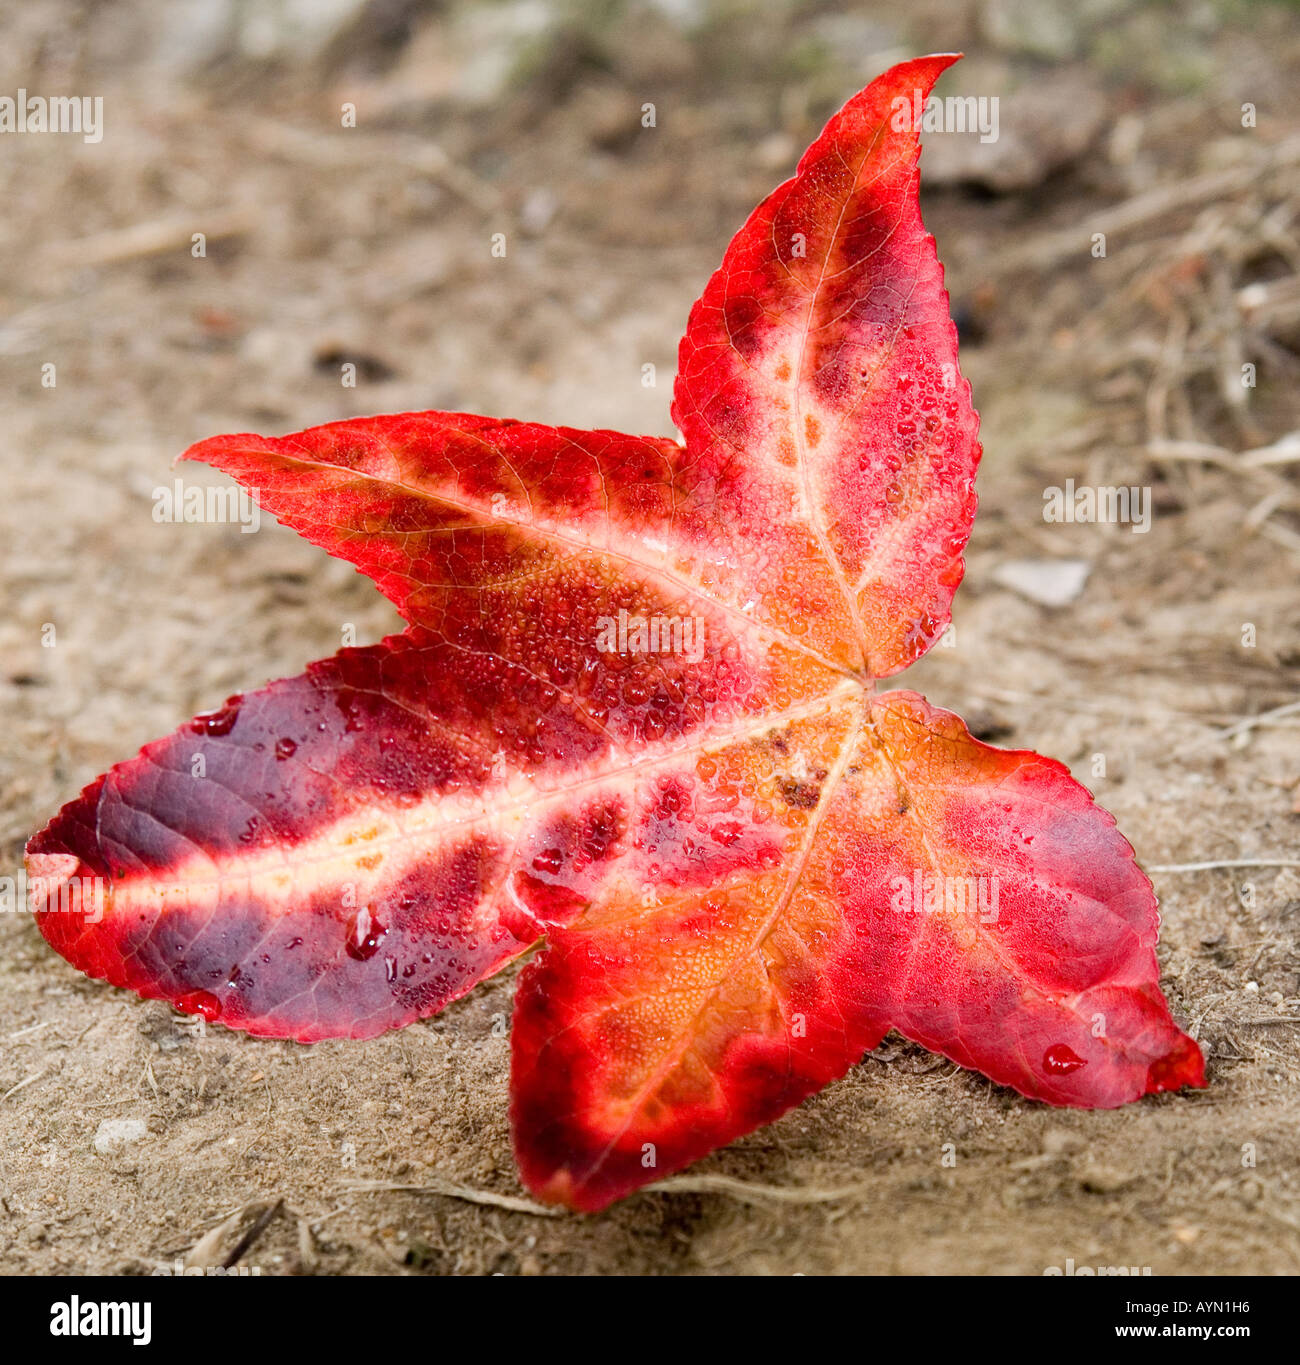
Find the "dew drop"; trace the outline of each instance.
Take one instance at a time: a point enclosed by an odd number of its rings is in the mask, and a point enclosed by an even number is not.
[[[562,851],[555,848],[549,848],[538,854],[532,861],[532,866],[535,871],[544,874],[553,874],[558,873],[564,862]]]
[[[1046,1050],[1043,1060],[1044,1069],[1050,1075],[1066,1075],[1086,1065],[1086,1061],[1075,1053],[1067,1044],[1054,1044]]]
[[[219,709],[196,716],[189,722],[189,727],[193,733],[217,737],[228,735],[233,728],[238,717],[243,699],[240,694],[232,697]]]
[[[199,990],[184,995],[175,1000],[175,1007],[184,1014],[192,1016],[196,1015],[209,1022],[215,1021],[222,1014],[222,1005],[218,998],[210,992]]]
[[[345,944],[348,955],[359,961],[369,960],[377,951],[387,931],[371,913],[369,907],[363,907],[350,920]]]

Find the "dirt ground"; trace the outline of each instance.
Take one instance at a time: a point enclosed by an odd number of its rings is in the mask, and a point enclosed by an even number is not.
[[[434,407],[666,434],[675,348],[688,310],[731,233],[843,99],[903,54],[965,48],[939,92],[1002,96],[998,142],[938,133],[922,161],[925,211],[946,265],[987,452],[954,638],[904,678],[990,739],[1061,757],[1117,817],[1161,895],[1163,989],[1208,1056],[1210,1087],[1090,1114],[1038,1106],[895,1037],[816,1098],[679,1177],[590,1218],[530,1205],[514,1175],[506,1117],[510,971],[434,1019],[368,1043],[251,1041],[85,979],[47,948],[26,914],[0,914],[0,1270],[123,1273],[222,1260],[253,1229],[240,1263],[267,1273],[1017,1273],[1074,1264],[1149,1267],[1154,1275],[1300,1271],[1300,708],[1300,503],[1291,433],[1300,427],[1300,174],[1294,92],[1300,82],[1300,12],[1293,5],[1095,1],[1071,4],[551,3],[38,3],[4,6],[0,89],[104,96],[104,137],[0,136],[0,376],[4,610],[0,615],[0,872],[17,876],[24,840],[96,774],[194,713],[336,650],[346,622],[364,644],[398,625],[369,583],[281,528],[155,524],[151,497],[186,444],[222,430],[280,432],[364,412]],[[1070,480],[1150,489],[1151,527],[1046,523],[1043,490]],[[1083,560],[1083,591],[1053,608],[1007,585],[1010,560]]]

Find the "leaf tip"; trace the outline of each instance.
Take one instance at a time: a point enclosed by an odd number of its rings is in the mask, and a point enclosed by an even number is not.
[[[1183,1088],[1207,1088],[1204,1057],[1197,1043],[1189,1035],[1181,1034],[1169,1052],[1151,1062],[1148,1069],[1145,1094],[1153,1094],[1177,1090]]]
[[[590,1214],[601,1212],[625,1194],[630,1193],[632,1187],[621,1189],[613,1187],[606,1181],[575,1178],[575,1165],[550,1166],[536,1159],[530,1145],[523,1140],[516,1122],[515,1129],[515,1158],[523,1185],[538,1202],[575,1213]]]
[[[206,438],[192,444],[172,459],[170,468],[174,468],[182,462],[190,462],[207,464],[220,468],[211,457],[216,451],[228,447],[232,438],[225,436]],[[257,437],[245,437],[246,440],[261,440]]]

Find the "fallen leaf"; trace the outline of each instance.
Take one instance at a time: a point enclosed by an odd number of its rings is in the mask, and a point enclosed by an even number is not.
[[[42,934],[81,970],[231,1027],[288,1038],[366,1037],[432,1014],[541,940],[546,945],[519,974],[512,1035],[512,1127],[523,1180],[540,1199],[595,1210],[777,1116],[848,1069],[891,1028],[1034,1099],[1093,1108],[1204,1081],[1200,1051],[1173,1023],[1158,987],[1156,901],[1126,842],[1059,762],[987,745],[915,693],[876,688],[927,651],[946,625],[975,508],[977,427],[934,246],[919,217],[916,110],[953,56],[902,63],[853,98],[739,232],[689,317],[672,408],[683,442],[431,412],[349,420],[279,438],[219,436],[186,453],[235,477],[280,521],[369,575],[410,622],[405,632],[224,703],[97,779],[27,846]]]

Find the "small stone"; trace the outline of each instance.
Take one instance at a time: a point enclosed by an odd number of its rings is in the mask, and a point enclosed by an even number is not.
[[[1004,63],[984,64],[961,72],[961,98],[974,97],[976,104],[957,107],[968,111],[947,117],[932,131],[923,131],[923,163],[930,185],[976,183],[996,193],[1011,193],[1042,185],[1048,177],[1085,156],[1099,142],[1111,115],[1107,97],[1096,77],[1083,71],[1056,71],[1050,83],[1020,78]]]
[[[101,1155],[110,1155],[140,1140],[146,1136],[148,1129],[145,1121],[137,1118],[106,1119],[101,1122],[94,1136],[93,1143],[95,1151]]]
[[[765,171],[790,170],[797,160],[798,149],[793,140],[787,133],[777,132],[769,135],[759,142],[754,153],[757,164]]]
[[[553,220],[560,206],[559,198],[549,187],[537,187],[528,192],[522,203],[519,214],[521,229],[530,235],[537,235],[543,233]]]
[[[1094,1193],[1113,1193],[1133,1183],[1137,1177],[1131,1173],[1125,1172],[1115,1168],[1098,1164],[1086,1166],[1079,1174],[1079,1182],[1085,1190]]]
[[[1065,1128],[1053,1127],[1045,1132],[1042,1139],[1042,1150],[1046,1155],[1058,1156],[1078,1151],[1083,1145],[1083,1140],[1075,1133]]]
[[[1042,560],[1009,560],[997,565],[992,574],[994,582],[1019,594],[1029,600],[1048,607],[1062,607],[1075,601],[1081,593],[1091,570],[1090,562],[1076,559],[1046,559]]]

